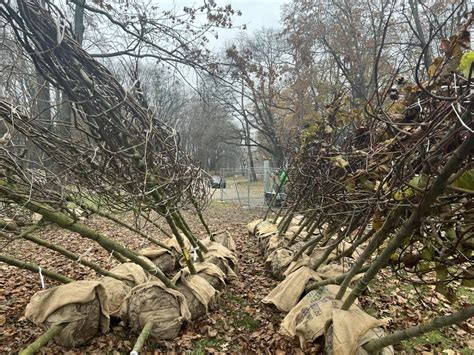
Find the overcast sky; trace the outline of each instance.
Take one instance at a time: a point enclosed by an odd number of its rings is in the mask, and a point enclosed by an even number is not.
[[[242,17],[234,16],[234,25],[238,28],[230,29],[222,29],[218,31],[219,39],[211,42],[211,47],[217,49],[224,46],[225,43],[239,35],[239,27],[245,24],[248,28],[243,32],[251,33],[263,27],[268,28],[278,28],[280,25],[281,6],[290,0],[216,0],[217,6],[224,6],[230,3],[234,9],[242,11]],[[198,5],[202,3],[198,0],[160,0],[160,6],[163,8],[170,7],[181,8],[188,6]]]

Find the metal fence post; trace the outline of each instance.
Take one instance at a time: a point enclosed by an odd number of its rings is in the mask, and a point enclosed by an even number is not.
[[[220,169],[221,183],[219,187],[220,190],[221,202],[225,201],[224,200],[224,195],[223,197],[224,192],[223,189],[224,191],[222,184],[222,182],[224,178],[223,168]]]
[[[270,191],[270,164],[269,160],[265,160],[264,163],[263,167],[264,171],[263,170],[264,178],[264,192],[266,192]]]
[[[250,185],[251,179],[250,170],[248,166],[247,171],[247,187],[248,203],[249,208],[250,206]]]

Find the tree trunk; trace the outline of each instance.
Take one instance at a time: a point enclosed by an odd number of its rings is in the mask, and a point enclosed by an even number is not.
[[[407,328],[371,341],[364,345],[363,347],[370,355],[385,347],[396,344],[408,339],[419,336],[432,331],[448,326],[460,323],[474,316],[474,306],[471,305],[452,314],[435,318],[430,322],[426,324]]]
[[[41,267],[35,264],[19,260],[3,254],[0,254],[0,261],[5,263],[22,269],[29,270],[36,273],[39,273]],[[69,283],[75,281],[67,277],[57,273],[46,269],[41,268],[41,274],[53,280],[63,283]]]
[[[118,280],[123,280],[120,276],[116,275],[94,263],[87,260],[83,259],[81,255],[78,255],[58,245],[48,242],[37,237],[31,234],[34,231],[25,231],[27,232],[21,233],[21,237],[34,243],[38,245],[43,246],[47,248],[57,252],[63,255],[73,261],[88,267],[100,274],[100,275],[107,276],[114,278]]]
[[[138,355],[142,349],[144,344],[148,338],[152,329],[153,325],[153,321],[148,321],[143,328],[140,334],[135,343],[131,353],[129,354],[136,354]]]
[[[416,29],[416,36],[420,43],[421,48],[425,50],[423,54],[423,60],[427,72],[429,67],[432,62],[431,50],[429,47],[425,49],[426,41],[422,25],[420,19],[418,9],[418,5],[416,2],[419,0],[408,0],[409,4],[412,14]]]
[[[249,171],[250,181],[257,181],[257,176],[255,170],[253,155],[251,147],[250,136],[251,133],[250,130],[249,124],[246,118],[245,121],[245,142],[247,150],[248,161],[249,161],[248,167]]]
[[[70,196],[66,198],[80,207],[91,212],[108,219],[116,223],[121,226],[122,226],[139,235],[150,242],[167,250],[171,250],[169,247],[155,238],[149,236],[141,231],[117,218],[114,216],[105,212],[101,211],[99,207],[95,206],[92,202],[88,201],[82,201]]]
[[[63,330],[67,324],[62,324],[58,325],[53,326],[41,335],[32,343],[26,348],[20,351],[19,355],[34,355],[44,346]]]
[[[449,181],[450,176],[458,170],[463,161],[471,152],[474,142],[474,134],[470,133],[468,136],[446,163],[444,167],[429,189],[425,194],[419,206],[415,208],[410,217],[404,224],[395,236],[390,241],[386,248],[374,262],[366,273],[346,299],[341,309],[348,310],[353,303],[362,293],[366,288],[371,280],[376,276],[379,271],[390,259],[390,255],[397,250],[406,238],[410,236],[419,225],[421,218],[427,215],[431,206],[435,200],[445,189]]]
[[[336,298],[337,299],[341,300],[345,293],[347,288],[353,277],[357,274],[364,264],[381,244],[384,242],[396,225],[403,211],[402,207],[398,206],[392,210],[382,226],[375,234],[372,239],[359,257],[351,268],[341,286]]]
[[[129,259],[133,262],[139,265],[150,274],[159,278],[167,287],[175,289],[175,285],[168,279],[158,267],[150,268],[149,264],[127,248],[92,229],[74,220],[68,216],[49,207],[34,201],[28,196],[20,194],[9,189],[4,186],[0,186],[0,194],[34,212],[41,214],[45,219],[50,221],[65,229],[75,232],[84,237],[95,241],[105,249],[112,252],[116,252]]]

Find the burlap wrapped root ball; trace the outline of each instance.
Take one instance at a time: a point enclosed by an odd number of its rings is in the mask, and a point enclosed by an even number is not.
[[[164,273],[168,274],[175,270],[178,265],[176,256],[177,252],[172,249],[171,251],[164,248],[158,247],[151,247],[140,250],[139,254],[147,258]]]
[[[257,239],[257,244],[262,255],[267,256],[272,251],[268,248],[271,237],[273,240],[282,241],[281,243],[275,244],[273,250],[282,245],[283,243],[284,237],[278,235],[278,226],[268,221],[263,221],[257,225],[255,235]]]
[[[104,287],[99,281],[76,281],[47,290],[38,292],[33,296],[26,308],[26,318],[37,324],[49,329],[53,326],[58,325],[65,325],[64,329],[54,338],[54,342],[67,348],[77,347],[86,344],[96,336],[99,332],[106,333],[109,328],[109,314],[107,306],[107,295]]]
[[[257,219],[252,221],[247,224],[247,230],[250,236],[251,235],[255,235],[257,226],[264,220],[262,219]]]
[[[223,271],[226,276],[226,279],[230,281],[235,280],[237,277],[235,273],[237,266],[237,258],[234,253],[224,246],[216,242],[214,242],[209,239],[206,239],[201,242],[207,248],[208,252],[205,255],[205,261],[216,265]]]
[[[273,305],[282,312],[288,312],[297,305],[304,293],[306,285],[310,282],[323,280],[319,277],[318,273],[307,267],[303,266],[288,276],[273,289],[262,301],[264,303]]]
[[[363,354],[362,345],[375,338],[381,329],[378,328],[386,323],[386,321],[376,319],[362,311],[357,304],[353,304],[347,312],[340,309],[346,296],[352,291],[347,289],[342,300],[335,300],[336,295],[341,288],[337,285],[327,285],[309,292],[297,305],[295,305],[282,321],[280,330],[282,334],[292,337],[297,336],[303,349],[324,335],[324,342],[326,346],[325,353],[337,355],[354,354]]]
[[[316,257],[310,257],[303,253],[297,260],[292,261],[294,257],[306,243],[304,242],[298,242],[288,247],[287,245],[289,240],[284,237],[273,235],[268,241],[267,247],[265,251],[268,253],[265,263],[266,270],[277,280],[283,280],[288,275],[302,266],[307,266],[311,268],[318,263]]]
[[[217,291],[208,280],[218,285],[222,283],[223,277],[223,272],[214,265],[207,263],[194,263],[197,273],[196,275],[190,274],[188,268],[185,268],[178,273],[172,280],[176,285],[178,289],[186,298],[191,315],[191,319],[197,319],[208,313],[210,307],[214,307],[217,293]]]
[[[147,282],[149,280],[149,276],[141,266],[135,263],[131,262],[126,262],[128,263],[123,263],[115,267],[110,270],[113,274],[120,276],[124,282],[126,282],[129,286],[133,287],[140,284]]]
[[[345,311],[337,309],[332,310],[332,319],[326,323],[324,331],[325,341],[325,354],[330,355],[343,355],[347,354],[362,355],[368,355],[368,352],[362,347],[371,340],[375,340],[385,335],[385,331],[381,327],[388,322],[385,320],[379,320],[363,312],[358,306],[353,309]],[[378,355],[395,355],[393,346],[388,346],[378,351]]]
[[[208,262],[197,262],[193,264],[198,275],[205,279],[215,290],[220,291],[226,286],[226,276],[224,272],[216,265]],[[180,270],[179,274],[184,275],[190,275],[189,270],[187,267],[181,270]]]
[[[118,317],[122,303],[125,298],[131,290],[132,288],[126,283],[111,277],[104,277],[100,279],[100,281],[104,288],[107,295],[107,308],[109,309],[109,313],[111,317]]]
[[[177,261],[182,257],[183,253],[182,249],[179,244],[176,238],[169,238],[165,240],[164,239],[163,244],[170,248],[171,253],[173,254]],[[188,239],[182,234],[181,235],[184,245],[184,247],[188,250],[192,247]]]
[[[283,275],[285,271],[293,259],[294,253],[293,251],[287,248],[276,248],[273,252],[269,254],[265,261],[265,268],[275,279],[279,280],[283,280],[285,276]]]
[[[186,299],[181,292],[166,287],[161,281],[154,281],[139,285],[133,288],[127,297],[125,298],[120,311],[121,318],[126,322],[135,333],[139,334],[147,322],[152,322],[152,326],[150,334],[155,340],[160,340],[173,339],[177,337],[184,323],[190,320],[191,316]]]
[[[236,245],[234,240],[230,234],[229,232],[225,231],[225,233],[221,233],[214,236],[214,241],[222,245],[228,249],[232,252],[236,252]]]
[[[299,265],[296,263],[292,263],[293,271],[289,274],[285,271],[284,275],[286,276],[283,281],[278,284],[262,301],[264,303],[273,305],[281,311],[284,312],[288,312],[298,303],[305,292],[306,287],[313,282],[319,282],[329,278],[337,277],[347,271],[343,266],[333,264],[322,266],[316,271],[305,265],[304,260]],[[340,286],[334,285],[326,286],[332,289]],[[361,278],[361,275],[356,276]]]
[[[114,274],[122,278],[122,280],[106,276],[100,279],[101,284],[104,286],[107,297],[107,306],[110,316],[114,317],[118,317],[120,312],[120,308],[125,298],[134,286],[148,281],[148,276],[145,272],[142,267],[134,263],[123,263],[110,270]]]

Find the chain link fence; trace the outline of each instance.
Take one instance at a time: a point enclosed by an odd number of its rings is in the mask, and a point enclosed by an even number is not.
[[[243,207],[245,206],[254,207],[265,207],[269,202],[269,195],[274,187],[275,181],[275,173],[268,162],[264,162],[264,166],[254,167],[254,175],[250,168],[236,170],[224,168],[219,170],[219,175],[221,179],[220,187],[214,187],[210,186],[213,200],[223,202],[229,202],[238,204]]]

